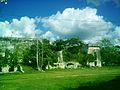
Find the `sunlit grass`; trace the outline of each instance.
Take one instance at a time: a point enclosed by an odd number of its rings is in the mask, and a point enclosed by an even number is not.
[[[23,73],[9,74],[1,74],[0,77],[0,90],[64,90],[77,88],[81,86],[95,85],[101,83],[99,82],[103,82],[108,81],[113,79],[120,74],[120,67],[105,67],[103,68],[85,68],[79,69],[73,70],[75,69],[57,70],[50,70],[43,72],[37,72],[27,73],[21,74]]]

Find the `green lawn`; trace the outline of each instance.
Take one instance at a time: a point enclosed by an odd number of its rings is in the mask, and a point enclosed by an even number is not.
[[[98,90],[99,87],[99,90],[112,90],[119,87],[118,83],[120,83],[120,78],[115,76],[119,76],[120,74],[120,67],[103,67],[101,68],[91,68],[75,69],[77,70],[72,69],[60,70],[51,70],[43,72],[31,72],[33,73],[28,72],[23,74],[22,73],[8,74],[0,74],[0,90],[78,90],[90,90],[90,89],[94,90]]]

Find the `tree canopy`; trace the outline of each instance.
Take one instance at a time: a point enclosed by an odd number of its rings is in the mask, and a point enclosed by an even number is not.
[[[92,62],[95,60],[95,56],[87,54],[88,44],[86,44],[81,40],[79,38],[61,39],[51,42],[49,40],[45,39],[38,40],[34,39],[33,40],[10,38],[0,38],[1,39],[0,44],[0,67],[7,65],[8,65],[11,67],[13,67],[19,64],[22,64],[30,66],[36,69],[39,67],[41,70],[46,68],[45,67],[49,64],[52,65],[58,61],[58,57],[57,52],[61,51],[62,49],[63,53],[63,59],[65,62],[72,61],[79,62],[81,65],[86,66],[87,62]],[[104,65],[119,65],[120,63],[120,46],[118,45],[113,45],[111,41],[108,39],[104,39],[99,42],[100,49],[101,48],[100,53],[101,51],[101,56],[103,64]]]

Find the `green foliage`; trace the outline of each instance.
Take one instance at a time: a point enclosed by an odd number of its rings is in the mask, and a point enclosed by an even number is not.
[[[55,61],[56,63],[57,58],[56,60],[57,56],[56,58],[56,53],[53,48],[54,47],[50,44],[49,40],[45,39],[41,40],[43,41],[38,41],[38,46],[37,45],[37,42],[36,41],[32,43],[32,44],[30,47],[26,48],[25,52],[24,50],[24,56],[23,60],[25,65],[28,65],[33,67],[34,68],[38,67],[37,66],[37,60],[36,62],[37,58],[36,56],[37,52],[37,48],[38,47],[38,60],[39,65],[42,69],[46,69],[45,68],[48,63],[52,65]]]
[[[90,62],[94,62],[95,58],[92,54],[87,54],[86,57],[87,61]]]
[[[104,39],[100,42],[101,44],[100,43],[101,47],[101,54],[102,62],[106,63],[103,65],[120,65],[120,47],[119,49],[120,46],[116,46],[112,44],[112,42],[108,39]]]
[[[36,44],[32,44],[29,48],[28,46],[23,53],[24,54],[23,59],[23,63],[26,65],[30,66],[34,68],[36,67]]]
[[[0,70],[1,72],[1,68],[4,60],[2,55],[0,53]]]
[[[82,49],[85,44],[78,38],[70,38],[72,39],[67,39],[65,42],[65,47],[68,51],[69,52],[75,54],[76,54],[82,51]]]
[[[55,61],[56,63],[57,57],[56,49],[55,51],[53,47],[50,43],[49,40],[45,39],[42,40],[43,46],[42,44],[43,48],[43,69],[45,69],[46,65],[51,64],[52,65]],[[57,48],[57,50],[58,50],[58,49]]]
[[[65,45],[65,41],[61,39],[54,41],[53,46],[54,46],[54,50],[57,51],[62,51],[60,50],[64,49]]]
[[[110,39],[104,38],[100,41],[99,42],[100,47],[104,48],[108,48],[113,47],[113,45]]]
[[[63,43],[64,47],[63,52],[63,57],[64,61],[74,61],[81,62],[83,58],[84,54],[83,55],[83,50],[85,50],[84,46],[85,48],[85,44],[78,38],[72,38],[70,39],[64,40],[64,45]]]
[[[83,57],[81,61],[80,62],[83,66],[87,66],[87,62],[94,62],[95,58],[92,54],[83,54]]]
[[[70,61],[76,61],[83,65],[84,66],[86,65],[87,61],[91,62],[96,59],[96,53],[93,58],[93,55],[91,55],[87,54],[87,51],[88,45],[83,43],[79,38],[62,39],[57,40],[51,43],[50,41],[46,39],[38,40],[31,40],[12,38],[0,38],[2,42],[0,42],[0,67],[8,65],[12,67],[16,66],[18,64],[24,63],[23,64],[36,68],[39,64],[39,66],[41,69],[45,69],[46,65],[50,64],[53,65],[53,63],[57,62],[57,57],[58,59],[57,52],[62,50],[63,52],[63,60],[67,62]],[[104,64],[107,65],[120,65],[120,47],[119,45],[115,46],[112,43],[109,39],[104,39],[100,41],[99,44],[101,48],[101,54],[102,62],[106,63]],[[9,45],[14,46],[14,49],[8,49]],[[1,54],[5,53],[5,56]],[[38,64],[37,63],[38,61]]]

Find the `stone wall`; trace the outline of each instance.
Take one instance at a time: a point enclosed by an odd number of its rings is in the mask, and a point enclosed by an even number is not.
[[[88,54],[93,54],[91,55],[96,56],[96,60],[95,58],[94,62],[87,62],[88,65],[92,66],[96,66],[101,67],[102,66],[101,61],[100,48],[101,47],[95,46],[90,46],[88,49]]]

